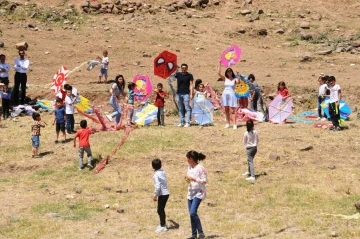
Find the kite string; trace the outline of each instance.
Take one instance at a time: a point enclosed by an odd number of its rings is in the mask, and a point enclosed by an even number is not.
[[[86,62],[81,63],[79,66],[77,66],[70,71],[68,72],[67,76],[68,76],[77,70],[78,70],[83,66],[88,63]]]

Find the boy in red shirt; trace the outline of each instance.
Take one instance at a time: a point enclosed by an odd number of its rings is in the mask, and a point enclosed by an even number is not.
[[[158,126],[165,126],[164,121],[164,103],[165,103],[164,99],[166,95],[166,92],[162,90],[163,86],[162,82],[157,84],[157,89],[155,89],[156,96],[155,101],[155,106],[158,107],[157,119],[158,121]]]
[[[87,128],[87,121],[85,120],[81,120],[80,123],[81,129],[77,131],[74,137],[74,147],[76,147],[76,138],[79,138],[79,151],[78,149],[79,157],[79,170],[83,170],[84,168],[83,160],[84,152],[84,150],[87,154],[88,159],[87,166],[92,169],[93,168],[92,161],[92,154],[89,141],[89,137],[92,132],[91,130]]]

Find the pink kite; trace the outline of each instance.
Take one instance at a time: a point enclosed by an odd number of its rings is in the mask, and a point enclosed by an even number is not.
[[[66,83],[66,82],[68,75],[69,71],[65,66],[61,66],[59,70],[56,73],[53,78],[53,80],[51,88],[54,91],[52,92],[58,93]]]
[[[235,45],[232,45],[223,51],[221,57],[220,61],[222,66],[226,67],[230,67],[230,66],[235,64],[240,61],[240,58],[242,51],[239,46]]]
[[[150,79],[149,76],[143,75],[138,75],[140,74],[136,75],[135,75],[133,79],[133,84],[134,82],[136,86],[134,90],[136,94],[143,94],[143,96],[135,96],[135,100],[145,101],[152,93],[153,87],[152,89],[152,84]]]
[[[286,118],[290,116],[292,112],[292,98],[288,98],[284,100],[283,99],[283,98],[279,93],[270,104],[269,107],[269,121],[273,122],[274,123],[278,123],[280,124],[285,122]]]

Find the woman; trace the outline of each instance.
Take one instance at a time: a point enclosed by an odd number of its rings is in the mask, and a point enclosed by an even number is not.
[[[114,117],[117,125],[120,121],[121,115],[121,108],[119,107],[120,97],[121,95],[125,97],[126,97],[125,88],[125,81],[123,75],[117,75],[115,79],[115,83],[112,86],[110,90],[111,95],[110,99],[110,103],[114,110],[115,111],[111,114],[106,116],[111,122]]]
[[[202,227],[200,219],[197,213],[198,208],[202,200],[205,199],[206,193],[207,173],[204,167],[198,163],[203,160],[207,157],[201,153],[191,150],[186,155],[188,164],[189,164],[187,175],[185,179],[189,184],[188,189],[188,193],[187,197],[188,201],[188,206],[190,215],[192,232],[192,236],[187,239],[205,238]],[[197,234],[199,235],[197,238]]]
[[[218,73],[219,77],[224,81],[224,90],[222,94],[221,101],[221,103],[225,110],[226,119],[227,123],[224,128],[229,128],[230,126],[230,107],[234,113],[236,106],[237,108],[237,100],[234,89],[235,89],[235,84],[239,82],[238,78],[236,78],[235,74],[231,68],[227,68],[225,72],[225,76],[221,74],[221,64],[220,62]],[[237,129],[236,121],[235,120],[235,115],[233,121],[234,122],[233,129]]]

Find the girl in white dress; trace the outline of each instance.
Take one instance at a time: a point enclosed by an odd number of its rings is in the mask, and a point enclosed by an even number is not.
[[[234,113],[236,106],[237,108],[237,100],[234,89],[235,89],[235,84],[239,82],[238,78],[236,78],[235,74],[231,68],[227,68],[225,72],[225,76],[221,74],[221,62],[219,66],[218,74],[223,81],[225,81],[224,84],[224,90],[222,94],[221,101],[222,106],[225,108],[226,121],[227,121],[225,128],[229,128],[230,126],[230,107]],[[237,126],[235,120],[235,114],[234,116],[233,123],[234,121],[233,129],[237,129]]]

